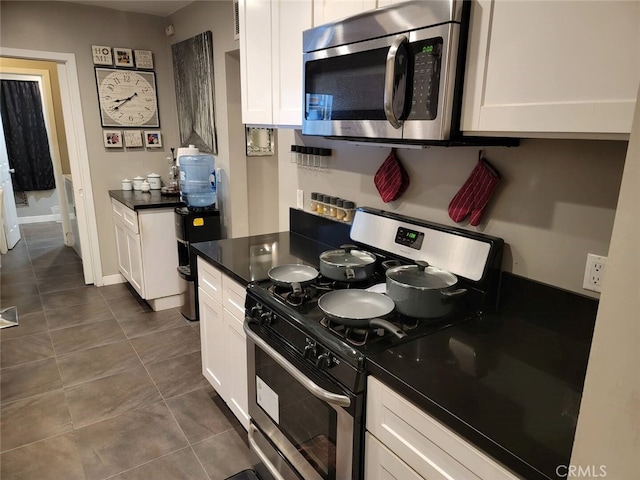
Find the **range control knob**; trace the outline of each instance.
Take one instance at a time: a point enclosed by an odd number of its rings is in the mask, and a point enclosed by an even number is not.
[[[268,311],[260,314],[259,324],[269,326],[272,322],[272,316],[271,312]]]
[[[257,305],[252,307],[250,311],[250,317],[256,319],[260,317],[260,316],[263,312],[263,308],[261,304],[257,304]]]
[[[331,368],[332,364],[332,355],[327,352],[325,352],[317,357],[316,362],[316,367],[322,369],[326,369]]]
[[[303,355],[305,359],[310,359],[314,358],[317,354],[317,345],[315,342],[311,341],[308,340],[306,345],[304,349]]]

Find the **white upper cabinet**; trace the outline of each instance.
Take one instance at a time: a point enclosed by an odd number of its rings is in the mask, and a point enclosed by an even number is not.
[[[608,0],[590,1],[570,1],[476,0],[472,4],[471,26],[464,95],[462,129],[465,133],[510,134],[535,137],[584,138],[623,138],[630,130],[640,75],[640,2]]]
[[[313,26],[317,26],[334,21],[369,10],[375,9],[378,6],[376,0],[313,0]],[[389,0],[385,1],[389,4]]]
[[[240,48],[242,119],[243,123],[251,125],[272,125],[301,127],[302,119],[302,31],[311,27],[312,5],[311,0],[240,0],[239,5],[240,31]]]

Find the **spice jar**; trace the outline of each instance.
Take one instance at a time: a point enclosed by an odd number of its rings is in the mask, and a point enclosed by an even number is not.
[[[317,192],[313,192],[312,194],[311,192],[311,199],[310,208],[312,212],[316,212],[318,207],[317,198],[318,198],[318,194]]]
[[[343,208],[344,200],[339,198],[336,201],[336,219],[339,220],[343,220],[345,215],[345,212]]]
[[[330,214],[330,196],[324,194],[323,198],[322,213],[325,215],[329,216]]]
[[[353,218],[355,203],[351,201],[346,201],[346,199],[343,203],[343,204],[345,211],[345,215],[343,219],[346,222],[351,222]]]
[[[330,216],[334,218],[336,217],[336,211],[337,197],[330,197],[330,201],[329,216]]]

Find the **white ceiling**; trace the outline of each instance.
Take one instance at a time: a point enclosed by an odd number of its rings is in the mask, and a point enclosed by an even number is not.
[[[101,0],[63,0],[65,1],[108,8],[123,11],[142,13],[165,17],[170,15],[193,1],[177,0],[123,0],[119,1]]]

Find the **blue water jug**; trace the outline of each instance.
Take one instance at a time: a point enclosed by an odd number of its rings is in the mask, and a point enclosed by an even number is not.
[[[191,155],[181,156],[179,160],[180,166],[180,184],[182,201],[186,203],[188,207],[207,207],[215,204],[217,200],[216,189],[215,166],[215,159],[213,155],[209,154]]]

